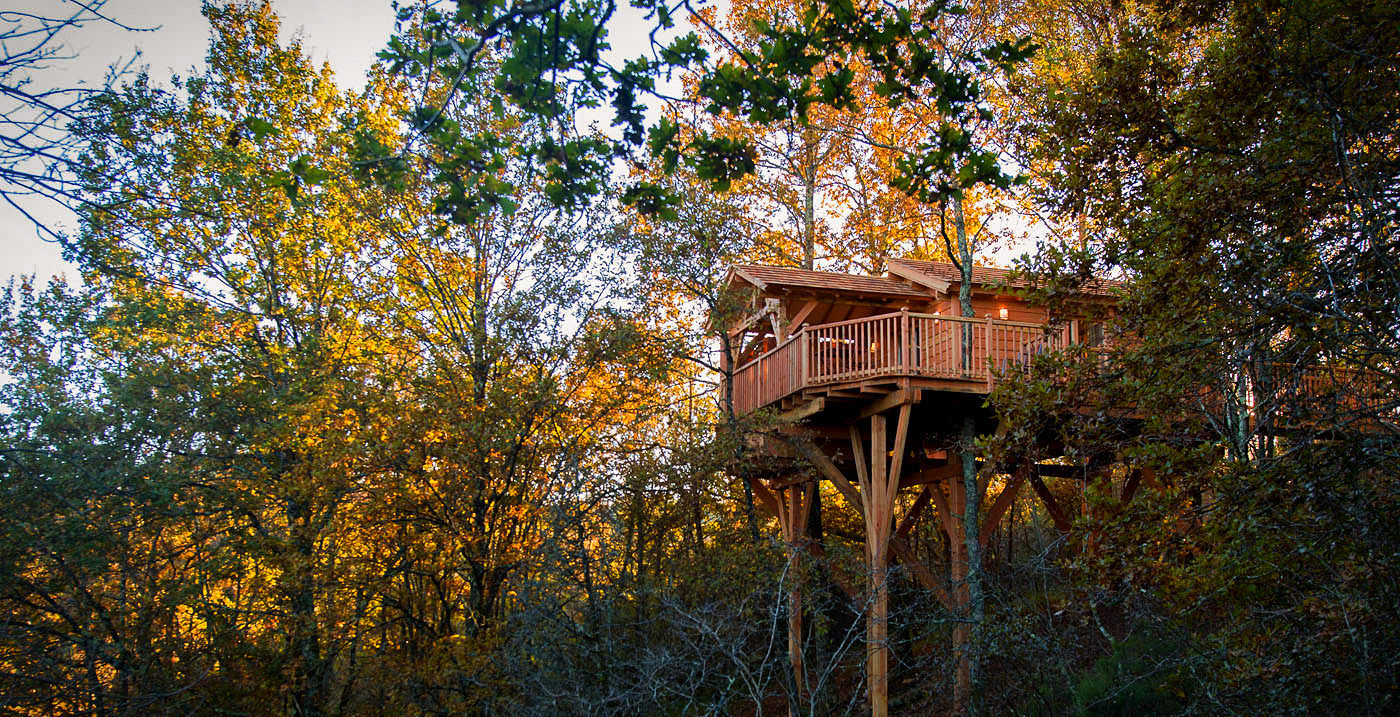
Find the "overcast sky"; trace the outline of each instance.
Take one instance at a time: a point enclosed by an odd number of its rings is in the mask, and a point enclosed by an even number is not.
[[[149,32],[130,32],[95,23],[65,37],[73,59],[57,61],[35,82],[39,86],[62,86],[82,82],[99,85],[109,65],[131,58],[139,46],[142,64],[149,65],[153,79],[167,78],[173,73],[188,75],[192,68],[202,69],[211,28],[200,12],[200,0],[109,0],[105,10],[113,17],[128,25],[152,28]],[[305,46],[317,63],[329,61],[342,87],[358,88],[376,53],[385,45],[394,24],[390,0],[273,0],[272,4],[282,18],[284,37],[300,30]],[[36,273],[42,276],[64,273],[76,280],[71,266],[63,264],[58,247],[37,237],[31,225],[12,209],[4,205],[0,211],[0,282],[10,275]],[[18,0],[0,0],[0,6],[55,15],[55,10],[71,12],[72,5],[62,0]],[[52,222],[65,215],[51,211],[44,214]]]

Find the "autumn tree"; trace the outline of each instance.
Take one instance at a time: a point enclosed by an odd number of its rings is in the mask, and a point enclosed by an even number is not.
[[[70,351],[76,404],[118,427],[140,415],[156,436],[111,457],[117,486],[150,472],[168,503],[146,512],[137,496],[114,502],[89,481],[75,484],[72,494],[106,510],[126,541],[78,539],[94,523],[77,521],[64,555],[49,536],[15,524],[13,575],[44,574],[46,581],[5,595],[34,626],[13,632],[16,676],[37,685],[63,678],[63,690],[34,690],[32,704],[57,711],[144,709],[176,711],[202,700],[228,708],[310,714],[370,711],[373,704],[453,711],[517,703],[512,689],[495,689],[521,675],[497,668],[519,584],[536,579],[546,541],[567,528],[551,520],[609,495],[607,480],[619,473],[598,451],[659,404],[644,389],[670,365],[628,314],[618,256],[606,251],[613,234],[609,201],[561,211],[548,195],[549,178],[528,162],[504,162],[492,176],[510,191],[485,208],[433,190],[453,159],[405,152],[397,117],[407,109],[401,84],[375,74],[361,96],[338,90],[328,69],[314,69],[297,42],[281,45],[270,6],[232,3],[205,9],[215,31],[207,72],[165,89],[145,77],[100,98],[97,110],[76,129],[87,145],[88,212],[70,255],[83,266],[95,321],[55,300],[15,298],[12,370],[35,379],[12,395],[18,406],[44,390],[42,353]],[[11,439],[55,460],[9,465],[33,487],[61,478],[76,448],[51,436],[37,413],[11,425]],[[436,121],[529,143],[539,128],[498,113],[485,93],[477,105],[457,105]],[[62,674],[36,650],[45,621],[65,628],[53,642],[85,667]],[[88,596],[67,623],[29,602],[70,593]],[[45,334],[40,309],[82,317],[71,334]],[[86,638],[87,625],[130,603],[147,609]],[[63,509],[36,492],[25,503],[52,522]],[[93,562],[93,570],[66,573],[53,560],[70,556]],[[100,545],[143,553],[106,567]],[[160,641],[133,646],[126,625],[157,631]],[[111,367],[111,386],[88,375]],[[393,161],[356,162],[370,153]]]
[[[232,637],[221,624],[196,629],[178,607],[196,602],[208,587],[198,577],[209,556],[201,548],[192,508],[180,503],[182,457],[192,448],[188,437],[171,424],[166,409],[182,400],[156,362],[104,352],[92,340],[121,326],[106,310],[100,294],[55,283],[44,289],[26,281],[9,286],[0,323],[5,375],[0,477],[5,487],[5,511],[0,523],[0,600],[6,617],[0,624],[0,690],[5,708],[20,714],[123,714],[192,705],[183,695],[201,679],[207,647]]]

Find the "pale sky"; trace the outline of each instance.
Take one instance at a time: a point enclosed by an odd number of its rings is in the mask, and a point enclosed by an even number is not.
[[[168,77],[173,73],[189,76],[192,68],[202,69],[211,29],[200,11],[200,0],[109,0],[105,11],[127,25],[154,28],[148,32],[128,32],[106,25],[91,25],[65,37],[73,59],[55,62],[45,75],[35,79],[38,86],[76,83],[99,84],[109,65],[130,58],[138,46],[154,80]],[[272,4],[282,18],[284,34],[300,31],[308,51],[316,62],[329,62],[342,86],[356,89],[393,29],[393,15],[389,0],[273,0]],[[39,238],[30,224],[9,206],[0,206],[0,281],[17,274],[38,273],[41,277],[62,273],[75,280],[73,268],[62,261],[57,245]],[[10,4],[15,0],[0,0],[0,5],[53,15],[73,7],[62,0],[19,0],[17,8]],[[43,213],[48,220],[72,226],[65,213],[50,210]]]
[[[100,84],[108,66],[131,58],[138,47],[142,53],[140,63],[148,66],[153,80],[167,79],[174,73],[188,76],[193,68],[202,69],[211,29],[200,12],[200,0],[109,0],[104,12],[127,25],[152,29],[146,32],[130,32],[98,23],[64,36],[74,58],[56,63],[43,77],[35,78],[38,86],[71,86],[77,83]],[[385,46],[395,23],[390,0],[271,0],[281,18],[284,38],[300,31],[304,47],[316,63],[329,62],[341,87],[358,89],[376,54]],[[0,283],[14,275],[36,273],[41,277],[64,274],[77,281],[73,267],[62,261],[58,246],[37,236],[33,226],[9,206],[0,204]],[[638,11],[624,4],[609,27],[615,54],[632,57],[646,51],[648,26]],[[8,5],[22,11],[34,11],[49,16],[72,11],[72,3],[63,0],[0,0],[0,12]],[[71,228],[71,216],[50,208],[35,212],[52,225]],[[714,3],[701,1],[701,5],[717,4],[727,8],[727,0]]]

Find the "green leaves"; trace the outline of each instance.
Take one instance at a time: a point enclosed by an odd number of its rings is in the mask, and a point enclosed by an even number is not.
[[[755,155],[753,149],[746,140],[728,137],[701,136],[692,141],[691,146],[695,153],[691,163],[698,178],[709,181],[712,187],[719,191],[725,191],[735,179],[751,174],[755,167]]]
[[[785,25],[758,20],[756,46],[716,65],[702,68],[711,56],[694,31],[673,39],[650,58],[637,58],[615,65],[604,59],[614,7],[583,2],[525,3],[475,0],[459,3],[454,14],[428,8],[401,11],[401,31],[381,54],[394,71],[447,91],[446,98],[415,110],[411,123],[433,143],[444,168],[445,207],[467,220],[479,214],[471,204],[493,205],[488,182],[469,179],[468,172],[489,172],[505,154],[542,161],[550,195],[567,208],[589,201],[615,159],[645,151],[671,172],[683,161],[717,189],[755,171],[754,154],[741,139],[683,138],[665,117],[646,127],[646,104],[656,92],[656,78],[678,70],[701,67],[696,81],[707,112],[735,116],[758,125],[789,122],[805,124],[814,106],[854,109],[854,63],[863,64],[878,78],[874,91],[892,107],[916,100],[937,105],[946,126],[907,163],[912,174],[897,185],[926,202],[981,182],[1007,183],[992,158],[969,159],[978,151],[955,129],[981,117],[980,91],[970,74],[992,68],[1007,73],[1036,48],[1026,40],[1007,40],[964,52],[949,52],[936,33],[941,16],[956,9],[948,2],[934,2],[918,10],[880,5],[868,8],[846,0],[805,4],[796,23]],[[515,117],[524,122],[538,122],[543,131],[526,146],[505,147],[460,140],[442,109],[471,92],[492,94],[496,119]],[[620,136],[604,142],[580,142],[568,135],[580,109],[609,107]],[[662,31],[675,23],[664,3],[644,0],[635,3]],[[640,189],[629,196],[655,212],[661,195]]]
[[[670,45],[663,48],[661,52],[661,59],[663,63],[672,67],[687,67],[701,64],[709,58],[709,53],[703,46],[700,38],[696,33],[692,32],[675,39]]]
[[[1015,71],[1017,67],[1031,58],[1040,47],[1027,37],[1014,40],[1002,40],[979,51],[980,56],[1005,73],[1009,74]]]
[[[642,182],[629,187],[622,193],[621,200],[625,206],[632,207],[643,214],[649,216],[657,216],[664,220],[673,221],[677,219],[678,215],[675,205],[678,198],[664,187],[652,183]]]
[[[893,108],[914,100],[936,104],[942,116],[934,140],[911,150],[892,185],[922,202],[935,202],[981,183],[1007,187],[1013,178],[1001,170],[994,154],[976,148],[965,127],[984,118],[986,110],[979,106],[981,93],[973,73],[987,70],[989,64],[1006,73],[1036,50],[1028,40],[1003,40],[979,50],[959,53],[946,50],[934,29],[941,15],[953,9],[945,3],[934,3],[916,15],[907,8],[858,8],[847,0],[806,5],[800,24],[782,27],[760,20],[753,27],[759,38],[756,48],[704,74],[698,84],[699,94],[709,101],[707,112],[731,114],[756,125],[792,121],[805,125],[813,106],[854,109],[852,63],[861,62],[878,79],[873,90]],[[694,165],[719,188],[752,170],[747,163],[731,161],[740,154],[735,146],[695,141],[685,149],[695,155]]]
[[[243,125],[252,135],[255,141],[260,142],[271,136],[281,135],[281,130],[277,126],[266,120],[255,117],[249,117],[243,121]]]

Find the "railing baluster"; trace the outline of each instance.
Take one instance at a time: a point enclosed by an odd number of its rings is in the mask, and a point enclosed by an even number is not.
[[[992,386],[992,378],[993,374],[991,369],[994,358],[992,354],[992,331],[993,327],[991,319],[989,315],[986,320],[985,336],[986,350],[987,357],[982,361],[983,369],[986,373],[986,382],[989,392]]]

